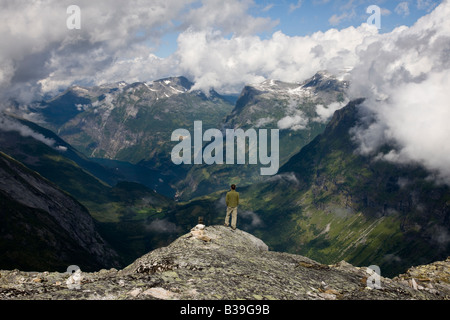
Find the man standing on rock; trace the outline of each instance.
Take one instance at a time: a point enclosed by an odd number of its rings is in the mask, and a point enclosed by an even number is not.
[[[237,208],[239,204],[239,193],[235,190],[237,185],[233,184],[231,185],[231,189],[226,195],[226,202],[227,208],[225,222],[225,226],[229,227],[229,220],[231,214],[231,226],[234,231],[236,229],[237,215]]]

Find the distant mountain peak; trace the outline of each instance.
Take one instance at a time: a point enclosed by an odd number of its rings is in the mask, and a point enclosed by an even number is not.
[[[128,84],[124,82],[119,82],[114,84],[115,88],[115,91],[119,90],[123,90],[133,94],[136,90],[140,90],[149,91],[149,93],[155,96],[155,99],[168,98],[174,95],[188,93],[194,84],[182,75],[178,77],[171,77],[145,82],[135,82],[131,84]],[[102,87],[105,88],[112,88],[112,85]]]
[[[48,100],[47,102],[51,102],[68,95],[72,95],[81,98],[86,98],[99,97],[105,94],[116,92],[128,91],[130,93],[134,93],[135,90],[144,89],[155,93],[158,99],[189,92],[194,85],[195,84],[183,76],[178,76],[176,77],[169,77],[146,82],[140,81],[129,83],[122,81],[107,83],[95,86],[89,86],[73,85],[68,88],[56,96]]]
[[[343,76],[337,77],[330,73],[326,71],[318,71],[312,78],[308,79],[301,84],[303,88],[312,88],[315,90],[331,90],[346,89],[350,82],[343,80]]]
[[[180,76],[176,77],[170,77],[157,80],[156,80],[151,83],[159,83],[166,86],[181,87],[185,89],[184,91],[188,91],[193,87],[194,83],[187,79],[187,78],[183,76]]]
[[[307,97],[313,95],[316,91],[325,90],[342,90],[348,87],[348,82],[344,80],[342,76],[337,77],[325,70],[318,72],[312,77],[302,82],[288,82],[272,79],[268,79],[260,83],[252,84],[247,85],[244,90],[250,91],[253,90],[266,93],[285,94],[295,97],[295,96],[302,97]]]
[[[344,101],[346,97],[346,90],[348,87],[348,82],[344,81],[330,73],[326,71],[320,71],[310,78],[302,82],[286,82],[272,79],[268,79],[260,83],[246,85],[241,93],[231,116],[227,120],[235,118],[234,122],[241,122],[242,113],[246,108],[251,118],[258,108],[257,105],[265,102],[272,104],[277,101],[274,106],[264,105],[266,106],[259,105],[259,110],[268,114],[259,118],[274,118],[273,112],[277,113],[277,111],[273,111],[275,106],[284,103],[286,104],[285,109],[292,112],[292,105],[296,104],[299,105],[303,103],[314,103],[323,105],[327,105],[331,103]]]

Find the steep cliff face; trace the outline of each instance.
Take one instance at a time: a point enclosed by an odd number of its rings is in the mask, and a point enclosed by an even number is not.
[[[94,221],[87,210],[80,203],[35,172],[27,168],[12,158],[0,152],[0,200],[1,204],[0,219],[0,243],[1,251],[0,268],[18,268],[28,270],[39,270],[54,269],[64,271],[70,265],[79,265],[88,270],[96,270],[103,266],[118,266],[118,257],[115,251],[109,247],[97,232]]]
[[[336,112],[324,131],[280,168],[278,175],[261,184],[255,184],[241,191],[241,197],[248,200],[241,209],[254,211],[266,225],[253,232],[276,250],[304,255],[323,263],[333,263],[344,260],[358,266],[378,264],[386,275],[393,276],[403,272],[412,265],[426,264],[446,258],[450,252],[450,243],[448,233],[450,229],[450,190],[448,186],[436,184],[429,178],[430,174],[421,166],[414,164],[401,164],[380,160],[375,156],[364,156],[356,152],[357,146],[352,137],[351,129],[358,124],[361,99],[352,102]]]
[[[147,218],[157,215],[161,219],[167,207],[173,204],[171,200],[157,193],[153,189],[137,183],[128,182],[117,170],[107,169],[85,157],[69,144],[64,141],[52,132],[28,121],[0,115],[0,150],[39,175],[55,184],[58,188],[68,193],[86,208],[91,216],[97,221],[97,228],[102,237],[116,250],[122,261],[122,267],[130,263],[150,250],[160,245],[157,238],[154,241],[147,239],[155,234],[145,226]],[[146,171],[136,173],[151,186],[158,182],[160,176]],[[146,247],[149,243],[154,247]],[[170,243],[168,239],[164,244]],[[7,187],[12,188],[12,184]]]
[[[53,272],[29,273],[18,271],[0,271],[0,299],[185,299],[189,300],[216,299],[239,299],[256,300],[269,299],[294,300],[312,299],[316,300],[397,299],[450,299],[450,289],[448,276],[443,278],[443,270],[428,275],[428,282],[420,287],[408,282],[380,277],[375,280],[373,273],[366,268],[357,268],[343,261],[334,265],[324,265],[302,256],[270,251],[264,242],[250,234],[238,229],[234,231],[224,226],[198,226],[166,247],[160,248],[148,253],[123,270],[112,269],[91,273],[81,271],[74,275]],[[441,262],[448,271],[450,260]]]

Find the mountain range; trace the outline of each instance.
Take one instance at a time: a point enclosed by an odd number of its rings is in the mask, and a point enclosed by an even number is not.
[[[231,129],[279,129],[279,162],[281,166],[316,136],[324,130],[328,119],[326,115],[317,113],[317,105],[321,106],[326,110],[326,106],[333,104],[342,107],[347,99],[346,94],[347,82],[336,78],[325,72],[319,72],[314,77],[300,83],[289,83],[273,80],[267,80],[262,83],[245,86],[240,94],[233,110],[221,125],[222,130]],[[261,181],[260,169],[263,165],[251,165],[247,163],[239,166],[225,164],[219,166],[197,165],[192,167],[188,172],[186,178],[177,184],[178,191],[181,195],[180,198],[184,200],[214,192],[222,189],[232,182],[241,186],[248,185]],[[248,149],[246,155],[248,160]]]
[[[234,106],[229,98],[211,90],[207,95],[200,91],[190,89],[195,85],[184,77],[173,77],[146,83],[140,82],[129,84],[122,82],[94,87],[73,86],[52,99],[44,101],[30,111],[41,116],[43,126],[53,131],[83,154],[107,167],[123,173],[127,179],[141,183],[166,196],[186,200],[222,189],[226,179],[233,180],[244,186],[260,180],[259,166],[246,164],[237,168],[233,165],[213,166],[186,165],[175,166],[170,159],[170,152],[174,145],[170,138],[173,131],[182,127],[192,132],[194,121],[202,120],[203,130],[214,128],[221,130],[243,128],[282,128],[280,135],[280,164],[284,163],[325,128],[327,117],[316,112],[317,104],[327,111],[327,106],[334,103],[342,107],[347,98],[345,93],[348,83],[338,79],[325,72],[319,72],[312,79],[299,83],[285,83],[280,81],[268,80],[260,84],[247,85],[238,97]]]
[[[191,91],[193,83],[183,77],[173,77],[147,83],[139,82],[128,84],[122,82],[90,88],[73,86],[54,98],[43,102],[33,111],[41,115],[45,121],[43,125],[57,133],[58,135],[90,158],[101,158],[104,165],[116,168],[123,168],[124,172],[129,172],[122,162],[138,164],[141,172],[159,172],[158,180],[146,181],[146,185],[171,197],[176,191],[172,186],[180,177],[185,175],[187,168],[173,165],[170,159],[171,142],[170,135],[177,128],[192,128],[195,120],[202,119],[205,129],[217,127],[221,119],[231,112],[233,107],[228,100],[212,90],[207,95],[201,91]]]
[[[40,121],[32,122],[10,113],[1,116],[0,149],[5,168],[15,165],[16,170],[39,179],[72,200],[69,210],[82,212],[92,218],[91,236],[103,244],[105,259],[85,268],[125,266],[149,251],[167,245],[188,231],[200,216],[209,224],[223,224],[225,208],[224,194],[231,183],[236,183],[241,194],[238,227],[259,237],[273,250],[303,255],[325,264],[331,264],[344,260],[358,266],[378,264],[385,276],[395,276],[411,266],[445,259],[450,253],[450,194],[448,186],[436,184],[429,179],[429,173],[418,165],[400,165],[357,154],[350,131],[359,121],[359,110],[365,99],[349,101],[346,91],[350,83],[321,71],[312,78],[297,84],[271,80],[245,86],[239,95],[224,96],[212,90],[208,93],[192,90],[195,84],[184,77],[173,77],[147,83],[141,82],[129,84],[123,82],[93,87],[73,86],[53,98],[41,101],[28,110]],[[169,137],[175,129],[184,128],[192,132],[195,120],[202,120],[204,128],[231,129],[267,128],[280,130],[280,168],[277,175],[265,177],[259,175],[259,165],[174,165],[169,156],[174,143]],[[0,190],[5,208],[3,218],[16,217],[25,225],[25,211],[38,217],[37,210],[50,217],[55,206],[51,201],[44,206],[37,206],[17,197],[17,192],[2,184]],[[27,261],[17,267],[39,270],[61,268],[69,263],[63,253],[44,243],[56,257],[43,261],[35,250],[26,251]],[[67,233],[64,242],[72,248],[72,258],[76,261],[86,247],[73,233]],[[31,196],[45,198],[45,192],[38,193],[23,181],[13,180],[17,174],[4,169],[11,184],[19,186]],[[39,242],[16,227],[17,236],[6,232],[6,239],[20,239],[22,244]],[[0,268],[12,268],[13,258],[4,258]],[[32,228],[41,229],[50,228],[41,219]],[[64,233],[62,227],[50,227],[59,237]]]

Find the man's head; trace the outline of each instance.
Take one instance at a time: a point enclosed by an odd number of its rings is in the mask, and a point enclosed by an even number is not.
[[[235,190],[236,189],[236,185],[234,184],[232,184],[231,187],[232,190]]]

